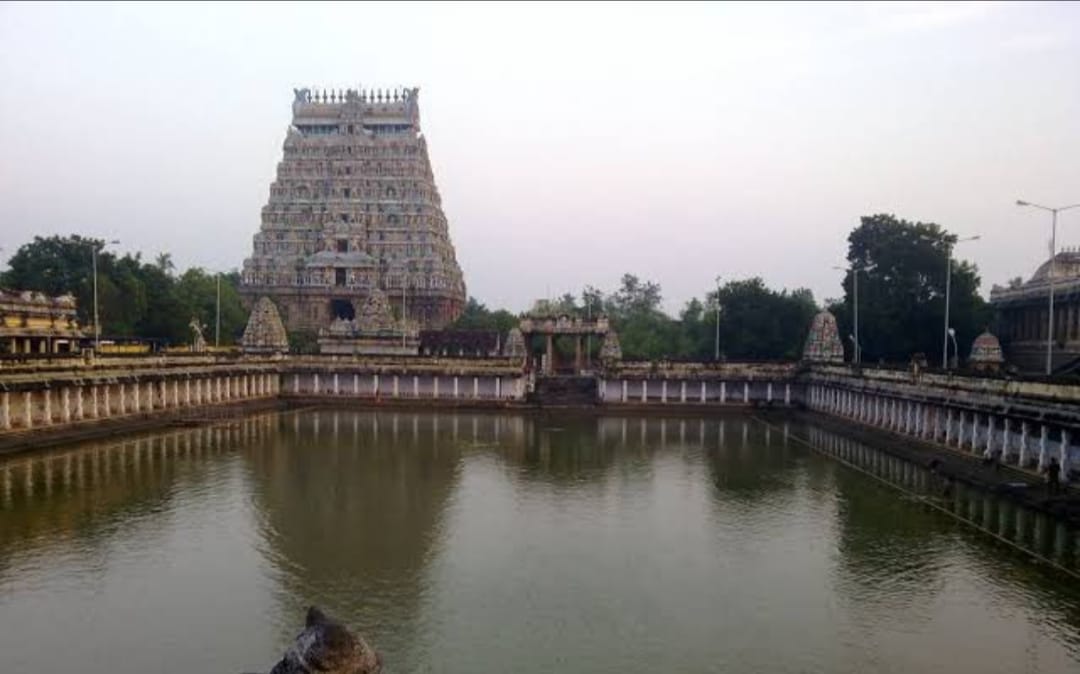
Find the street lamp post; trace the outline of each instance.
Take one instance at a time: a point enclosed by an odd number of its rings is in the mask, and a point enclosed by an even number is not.
[[[1052,359],[1054,324],[1054,311],[1055,279],[1056,265],[1055,261],[1056,251],[1056,226],[1058,212],[1080,207],[1080,203],[1054,208],[1045,206],[1022,200],[1016,200],[1016,206],[1031,207],[1050,212],[1052,216],[1052,224],[1050,250],[1049,294],[1048,330],[1047,341],[1046,364],[1046,375],[1052,374]]]
[[[720,313],[721,309],[720,304],[720,289],[721,277],[717,275],[716,280],[717,287],[716,300],[716,322],[715,341],[714,360],[718,362],[720,359],[720,347],[719,343],[720,339]]]
[[[97,264],[96,260],[99,247],[96,242],[92,242],[92,267],[93,285],[94,339],[94,350],[96,354],[99,350],[100,330],[98,299],[98,283]],[[112,240],[101,244],[102,250],[106,245],[120,244],[119,240]]]
[[[951,283],[951,252],[953,244],[947,244],[947,267],[946,282],[945,305],[943,348],[943,353],[942,370],[948,370],[948,343],[950,331],[949,324]],[[959,243],[976,240],[980,239],[980,235],[977,235],[957,240],[955,243]]]
[[[220,319],[221,297],[221,273],[217,272],[216,299],[215,335],[215,347],[220,347]]]

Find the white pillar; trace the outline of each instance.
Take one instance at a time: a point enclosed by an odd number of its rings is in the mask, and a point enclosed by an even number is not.
[[[644,379],[642,381],[642,385],[641,402],[647,402],[648,380]]]
[[[46,425],[52,424],[51,389],[46,388],[42,391],[44,407],[43,420]]]
[[[1018,466],[1023,467],[1026,465],[1027,461],[1028,445],[1029,425],[1027,421],[1021,423],[1021,434],[1018,458]]]
[[[437,399],[439,396],[439,380],[438,376],[433,376],[433,397]]]
[[[749,383],[744,381],[743,392],[743,401],[745,405],[749,402]]]
[[[971,434],[971,448],[973,452],[977,451],[978,439],[978,413],[972,413]]]
[[[420,379],[415,374],[412,378],[412,398],[419,398],[419,387],[418,380]]]
[[[791,400],[791,392],[789,383],[785,383],[784,402],[785,406],[790,406]]]
[[[704,404],[707,400],[707,383],[703,380],[700,385],[700,402]]]
[[[298,394],[300,391],[300,387],[299,374],[293,374],[293,390],[294,394]]]
[[[502,388],[501,384],[502,378],[501,376],[496,376],[494,380],[495,384],[495,395],[496,399],[502,399]],[[601,380],[601,397],[603,397],[603,390],[607,383]],[[416,379],[414,376],[414,391],[415,389],[415,383]],[[496,424],[496,430],[498,427]]]
[[[1010,420],[1008,417],[1004,417],[1002,424],[1001,445],[1001,458],[1002,462],[1006,462],[1010,452],[1009,442],[1010,426]]]
[[[33,427],[33,414],[32,395],[30,391],[25,391],[23,394],[23,407],[24,427],[28,429]]]
[[[472,396],[474,400],[479,398],[479,377],[473,377],[473,394]]]
[[[668,383],[666,379],[662,380],[661,395],[661,402],[666,404],[667,400],[667,395]]]
[[[125,415],[127,411],[126,388],[125,384],[121,383],[118,386],[119,403],[118,410],[120,415]]]
[[[61,396],[61,407],[62,421],[65,423],[70,423],[72,416],[70,400],[70,387],[66,386],[62,389]]]
[[[12,426],[10,415],[10,393],[5,391],[0,394],[0,429],[5,430],[10,430]]]
[[[725,405],[726,401],[726,382],[721,381],[720,386],[720,403]]]
[[[141,412],[140,381],[133,382],[133,412],[137,414]]]
[[[318,395],[319,391],[319,375],[317,372],[313,374],[313,393]]]
[[[76,403],[75,416],[77,420],[81,420],[85,419],[84,402],[85,387],[81,385],[76,388]]]
[[[686,381],[684,380],[680,382],[680,402],[684,404],[687,400],[687,388]]]
[[[951,407],[946,410],[946,412],[944,443],[947,447],[951,442],[953,419],[953,411]]]
[[[453,396],[456,400],[459,396],[459,377],[455,376],[453,379]]]
[[[102,386],[104,402],[104,412],[103,416],[107,418],[111,416],[112,412],[111,410],[110,391],[110,387],[107,383]]]
[[[372,383],[373,391],[376,396],[380,395],[380,377],[377,373],[373,375]]]
[[[395,374],[392,380],[392,396],[395,398],[399,397],[400,393],[400,389],[399,376]]]
[[[339,375],[336,371],[333,376],[333,392],[336,396],[340,393],[340,384]]]
[[[1041,433],[1039,447],[1038,469],[1041,473],[1046,468],[1048,461],[1048,429],[1045,424],[1041,424]]]
[[[986,451],[991,452],[993,451],[993,416],[989,414],[987,416],[986,443]]]
[[[771,402],[773,398],[773,383],[768,381],[767,388],[767,402]]]
[[[91,403],[90,418],[97,419],[100,415],[98,399],[98,392],[100,384],[91,384]]]
[[[621,380],[622,392],[621,401],[624,403],[628,402],[628,382],[624,379]]]

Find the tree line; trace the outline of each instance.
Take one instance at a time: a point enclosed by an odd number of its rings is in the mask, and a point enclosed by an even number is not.
[[[661,310],[662,292],[659,284],[625,273],[618,288],[607,294],[589,285],[578,296],[567,294],[558,299],[537,301],[531,311],[552,314],[607,314],[619,335],[625,359],[711,360],[715,358],[738,360],[796,359],[800,356],[811,320],[818,307],[810,290],[802,288],[793,291],[772,289],[759,277],[731,280],[688,301],[674,318]],[[865,216],[848,237],[848,269],[843,280],[844,297],[824,301],[824,306],[835,315],[848,359],[853,357],[855,274],[858,273],[859,339],[863,363],[905,364],[920,353],[931,365],[940,364],[944,335],[945,289],[949,255],[957,237],[935,223],[911,222],[887,213]],[[991,309],[978,293],[980,282],[976,265],[955,259],[951,266],[950,325],[955,331],[960,358],[966,357],[973,339],[991,324]],[[508,330],[518,320],[510,311],[489,309],[472,297],[454,328]]]
[[[119,256],[106,249],[103,240],[72,235],[39,237],[20,247],[8,262],[9,268],[0,275],[0,285],[13,290],[35,290],[51,295],[73,294],[76,298],[80,324],[88,327],[93,325],[93,252],[97,251],[98,303],[102,337],[140,337],[174,345],[190,343],[192,336],[189,323],[193,317],[208,327],[203,331],[209,343],[214,344],[218,275],[196,266],[178,274],[169,254],[161,254],[152,262],[145,262],[139,253]],[[238,272],[233,271],[220,276],[221,299],[220,338],[221,344],[231,344],[238,340],[246,325],[247,313],[242,307],[238,291],[240,280]]]
[[[627,272],[611,292],[587,285],[579,294],[535,302],[531,313],[607,316],[618,333],[625,359],[711,360],[717,357],[733,360],[795,359],[800,356],[810,322],[819,307],[809,289],[772,289],[759,277],[732,279],[685,302],[675,317],[662,310],[662,290],[659,284]],[[99,309],[103,336],[142,337],[177,345],[191,342],[189,322],[193,316],[208,327],[206,338],[213,344],[217,275],[196,266],[178,274],[168,253],[147,262],[137,253],[118,256],[105,249],[103,240],[73,236],[38,237],[19,248],[0,277],[0,285],[12,289],[41,291],[51,295],[74,293],[81,323],[89,327],[93,318],[92,251],[97,250]],[[936,224],[907,221],[888,214],[866,215],[848,237],[848,269],[843,280],[844,296],[822,303],[836,316],[849,358],[853,348],[855,277],[858,273],[859,335],[865,363],[906,363],[916,354],[924,354],[931,365],[940,361],[944,329],[945,278],[949,252],[957,237]],[[956,259],[952,264],[950,320],[963,358],[975,336],[990,324],[990,309],[978,293],[980,280],[974,264]],[[248,319],[239,297],[239,272],[221,274],[221,344],[236,343]],[[461,316],[449,329],[507,331],[519,323],[519,314],[505,309],[490,309],[471,296]]]

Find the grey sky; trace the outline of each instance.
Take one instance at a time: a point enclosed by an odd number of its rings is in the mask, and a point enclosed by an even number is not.
[[[121,250],[170,251],[180,267],[237,268],[248,253],[280,154],[295,86],[419,86],[422,122],[468,291],[490,305],[522,309],[534,298],[595,285],[612,290],[625,270],[661,283],[670,311],[713,285],[713,279],[762,275],[772,286],[810,287],[818,299],[837,296],[847,234],[863,213],[890,212],[984,237],[957,252],[979,264],[985,287],[1029,274],[1046,255],[1050,216],[1014,207],[1016,197],[1057,205],[1080,202],[1080,4],[678,5],[303,5],[0,5],[0,240],[4,259],[35,234],[76,232],[122,240]],[[1080,245],[1080,209],[1060,218],[1061,245]]]

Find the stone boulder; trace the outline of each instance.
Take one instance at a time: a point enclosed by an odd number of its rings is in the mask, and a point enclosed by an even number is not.
[[[316,607],[308,608],[304,629],[269,674],[378,674],[381,670],[381,658],[376,651],[369,646],[363,638],[341,623],[329,617]]]

